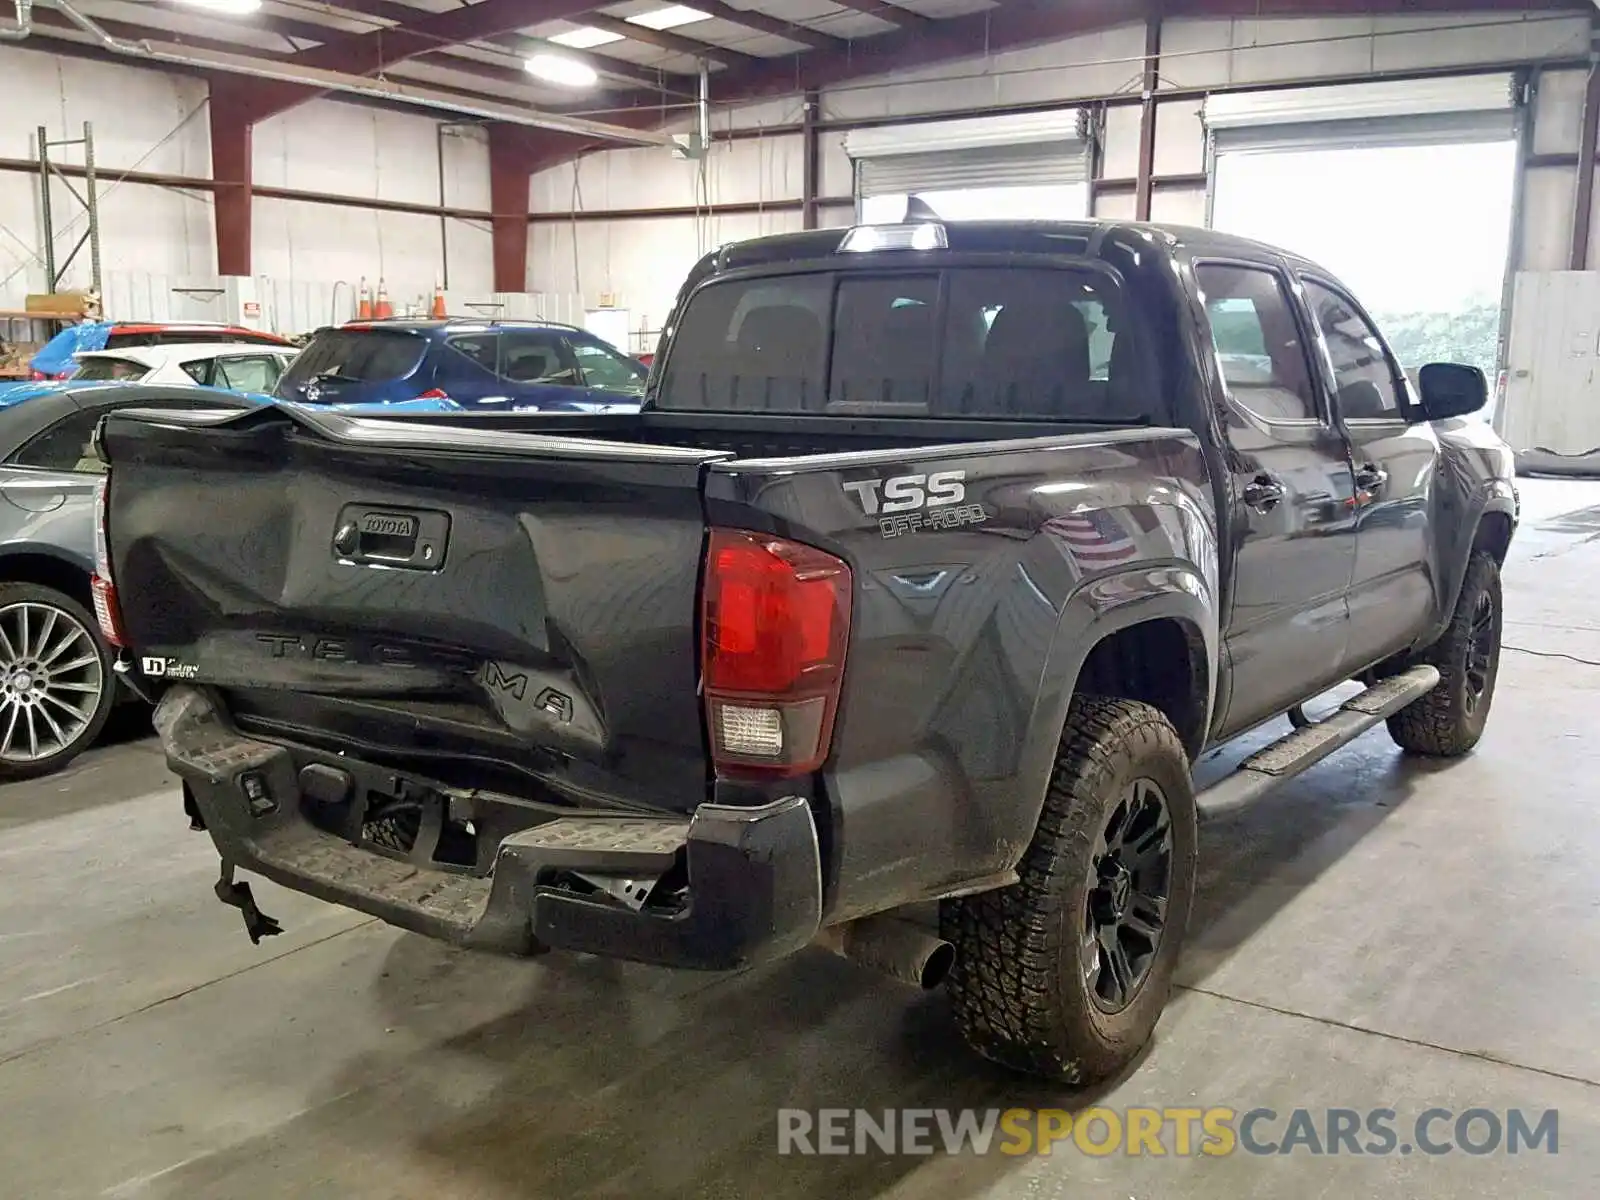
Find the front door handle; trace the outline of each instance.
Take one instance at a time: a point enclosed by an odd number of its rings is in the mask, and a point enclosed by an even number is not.
[[[1354,477],[1355,488],[1361,492],[1373,492],[1383,487],[1389,480],[1388,472],[1376,464],[1366,463],[1356,470]]]
[[[1243,490],[1243,502],[1249,507],[1263,513],[1269,512],[1286,498],[1287,491],[1283,483],[1267,474],[1263,473],[1256,476]]]

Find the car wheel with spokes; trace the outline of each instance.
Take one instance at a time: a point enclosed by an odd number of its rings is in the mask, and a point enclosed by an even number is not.
[[[1161,711],[1134,700],[1083,696],[1073,700],[1036,833],[1018,868],[1018,884],[943,903],[940,927],[958,952],[949,980],[953,1011],[968,1041],[984,1056],[1019,1071],[1075,1085],[1109,1079],[1132,1062],[1149,1040],[1165,1004],[1188,920],[1194,887],[1197,819],[1187,754],[1175,730]]]
[[[1416,660],[1436,665],[1441,675],[1438,686],[1388,719],[1388,728],[1395,743],[1410,753],[1438,757],[1457,757],[1474,749],[1485,731],[1498,673],[1503,618],[1501,585],[1497,561],[1480,550],[1472,555],[1450,623],[1439,640]]]
[[[111,653],[86,609],[74,599],[51,588],[30,584],[0,584],[0,779],[17,779],[46,774],[62,767],[97,740],[113,708],[116,687]]]

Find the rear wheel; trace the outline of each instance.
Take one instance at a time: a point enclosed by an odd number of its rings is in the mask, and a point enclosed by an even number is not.
[[[1173,727],[1159,711],[1143,703],[1081,696],[1073,701],[1038,829],[1018,868],[1021,881],[1012,887],[946,902],[941,911],[942,933],[958,951],[949,986],[954,1012],[966,1038],[980,1054],[1012,1069],[1073,1084],[1091,1083],[1114,1075],[1134,1059],[1149,1039],[1162,1012],[1188,921],[1195,877],[1196,811],[1187,755]]]
[[[17,779],[46,774],[63,766],[96,741],[108,718],[116,696],[111,654],[91,616],[76,600],[56,590],[33,584],[0,584],[0,779]]]
[[[1472,554],[1452,619],[1443,636],[1418,660],[1438,667],[1441,681],[1435,688],[1388,719],[1388,728],[1395,743],[1410,753],[1439,757],[1456,757],[1473,750],[1484,732],[1497,678],[1502,629],[1501,588],[1498,564],[1492,556],[1480,551]]]

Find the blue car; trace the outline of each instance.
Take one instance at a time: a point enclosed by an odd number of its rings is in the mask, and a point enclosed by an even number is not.
[[[648,371],[644,365],[580,328],[550,323],[437,319],[358,322],[319,330],[282,376],[275,391],[279,399],[303,404],[376,405],[436,399],[442,406],[470,411],[599,411],[639,407]]]

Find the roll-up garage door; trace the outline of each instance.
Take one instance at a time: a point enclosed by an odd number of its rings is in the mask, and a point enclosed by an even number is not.
[[[1203,105],[1209,160],[1208,216],[1214,227],[1284,247],[1317,262],[1342,279],[1372,313],[1403,367],[1411,371],[1429,361],[1467,362],[1493,373],[1498,363],[1517,160],[1518,98],[1512,75],[1488,74],[1412,81],[1380,82],[1215,95]]]
[[[1510,75],[1494,74],[1442,79],[1373,83],[1214,95],[1205,100],[1202,115],[1215,153],[1378,146],[1423,146],[1507,140],[1515,136],[1515,82]]]
[[[1020,195],[1048,197],[1051,212],[1026,215],[1073,217],[1086,216],[1091,144],[1087,114],[1079,108],[1043,112],[901,125],[849,131],[844,148],[854,163],[858,204],[880,197],[896,197],[911,194],[955,197],[1015,190]],[[1060,211],[1064,196],[1071,211]]]

